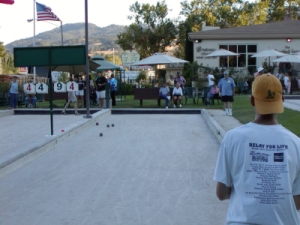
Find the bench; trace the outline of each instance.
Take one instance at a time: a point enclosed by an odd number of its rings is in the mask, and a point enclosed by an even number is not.
[[[137,88],[135,89],[134,90],[134,99],[136,99],[140,100],[140,106],[144,105],[143,104],[143,100],[145,99],[147,100],[156,99],[157,101],[159,107],[160,105],[160,101],[161,99],[159,97],[159,88]]]

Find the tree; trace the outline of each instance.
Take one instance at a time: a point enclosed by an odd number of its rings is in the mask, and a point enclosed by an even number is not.
[[[147,57],[157,52],[166,52],[166,47],[171,46],[172,43],[176,38],[178,31],[175,25],[176,21],[165,17],[168,15],[168,10],[167,6],[164,0],[161,2],[157,2],[157,5],[144,4],[140,4],[136,2],[128,8],[134,14],[128,17],[130,19],[134,19],[134,23],[130,24],[131,25],[125,27],[125,31],[117,35],[117,44],[119,44],[123,50],[130,50],[134,49],[138,51],[142,58]]]
[[[146,75],[144,71],[141,71],[137,77],[136,80],[137,83],[143,82],[141,81],[146,80]]]
[[[300,13],[299,15],[300,7],[300,0],[286,0],[288,1],[282,0],[269,0],[268,3],[268,14],[267,21],[270,22],[279,21],[283,20],[286,16],[290,17],[291,19],[298,20],[300,19]]]
[[[4,73],[3,72],[2,69],[2,59],[5,57],[6,53],[5,48],[2,41],[1,43],[0,41],[0,74]]]
[[[117,65],[122,65],[122,61],[119,55],[114,55],[110,54],[112,55],[105,55],[105,58],[106,60],[111,62]]]
[[[10,54],[5,54],[7,55],[3,58],[1,58],[2,62],[2,73],[9,74],[14,74],[18,73],[18,68],[15,68],[14,65],[14,60],[12,55]]]
[[[222,28],[234,27],[245,26],[252,24],[260,24],[266,21],[267,13],[263,6],[268,4],[263,2],[257,3],[248,1],[238,0],[192,0],[191,2],[185,1],[181,2],[182,12],[181,10],[180,14],[186,16],[190,21],[192,30],[197,27],[201,29],[203,21],[210,26],[218,26]]]

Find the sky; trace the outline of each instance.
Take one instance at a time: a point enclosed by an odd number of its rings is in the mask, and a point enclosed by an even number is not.
[[[4,46],[16,40],[33,37],[33,22],[27,22],[28,19],[33,19],[33,13],[34,0],[16,0],[13,5],[0,4],[0,42],[4,42]],[[152,5],[156,4],[159,0],[88,0],[88,22],[96,25],[100,27],[105,27],[112,24],[121,25],[130,25],[134,20],[128,20],[126,16],[131,15],[128,7],[137,1],[141,4],[144,3],[148,3]],[[37,2],[45,5],[51,8],[53,13],[57,15],[61,19],[63,24],[85,22],[85,0],[36,0]],[[184,0],[165,0],[169,10],[168,18],[177,18],[181,9],[180,3]],[[43,32],[48,31],[60,26],[60,22],[52,21],[40,21],[36,23],[36,35]]]

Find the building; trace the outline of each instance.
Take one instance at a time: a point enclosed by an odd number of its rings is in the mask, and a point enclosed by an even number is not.
[[[255,69],[261,66],[266,62],[267,64],[269,59],[265,58],[256,58],[250,57],[254,54],[267,49],[273,49],[288,54],[295,54],[300,51],[300,20],[286,20],[282,21],[262,24],[231,28],[225,28],[223,29],[203,26],[202,31],[189,33],[189,38],[194,44],[194,61],[197,61],[199,65],[202,64],[203,66],[223,68],[236,68],[242,70],[246,73],[253,73]],[[205,56],[220,48],[234,52],[239,54],[239,56],[206,58]],[[300,63],[294,65],[294,69],[298,71],[298,75],[300,75]],[[276,59],[276,57],[271,57],[270,62],[272,66],[272,60]]]

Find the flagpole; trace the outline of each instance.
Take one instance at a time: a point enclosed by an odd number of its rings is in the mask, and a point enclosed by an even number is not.
[[[34,9],[33,12],[33,25],[34,23],[33,28],[34,26],[33,31],[33,47],[35,47],[35,36],[36,30],[35,32],[36,26],[35,27],[36,23],[36,2],[37,1],[33,0],[34,7],[32,8]],[[34,85],[35,83],[36,85],[36,67],[33,67]]]

